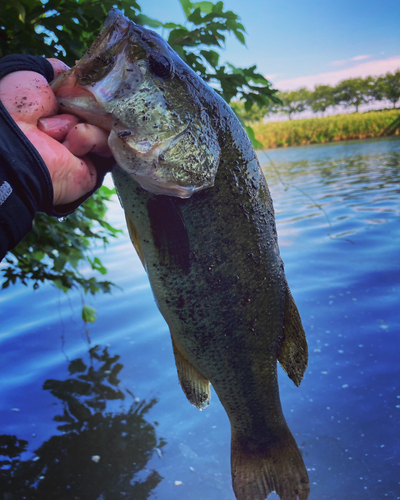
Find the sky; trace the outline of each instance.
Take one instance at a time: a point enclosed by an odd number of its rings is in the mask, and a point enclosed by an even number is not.
[[[400,0],[384,0],[224,0],[225,8],[233,11],[239,15],[247,33],[246,48],[232,37],[227,38],[226,48],[221,55],[221,61],[228,61],[237,66],[248,67],[256,64],[259,72],[263,74],[281,91],[292,90],[303,86],[313,89],[316,84],[325,84],[334,85],[344,79],[356,77],[375,76],[400,69]],[[139,0],[143,13],[162,21],[171,21],[184,23],[185,18],[178,0]]]

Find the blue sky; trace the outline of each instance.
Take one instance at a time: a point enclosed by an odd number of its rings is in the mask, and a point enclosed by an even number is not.
[[[226,49],[222,55],[222,60],[226,60],[238,66],[248,66],[256,64],[260,72],[267,76],[279,90],[288,90],[305,86],[313,88],[315,84],[324,83],[333,85],[346,78],[380,74],[400,68],[400,2],[392,0],[301,0],[224,0],[225,8],[232,10],[240,16],[247,32],[247,48],[243,46],[233,38],[228,39]],[[162,21],[184,22],[184,17],[178,0],[139,0],[143,13]]]

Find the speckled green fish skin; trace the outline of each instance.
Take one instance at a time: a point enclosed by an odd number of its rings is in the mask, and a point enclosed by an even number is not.
[[[172,75],[160,77],[149,71],[145,78],[156,88],[162,87],[164,96],[170,105],[169,111],[181,114],[178,121],[187,119],[182,103],[191,100],[191,114],[208,114],[202,121],[213,129],[206,133],[216,138],[217,146],[212,142],[210,155],[219,158],[213,185],[193,192],[188,198],[146,191],[125,165],[114,167],[113,176],[117,191],[125,212],[132,240],[146,269],[157,304],[170,329],[180,382],[188,399],[201,410],[209,404],[209,381],[216,392],[229,418],[232,432],[231,455],[233,489],[238,500],[263,500],[274,490],[282,500],[306,500],[309,495],[309,480],[300,452],[282,413],[277,380],[277,359],[295,384],[299,385],[307,365],[307,346],[300,318],[286,281],[283,264],[279,253],[272,200],[254,150],[241,125],[226,103],[169,48],[161,41],[150,50],[148,44],[135,40],[142,50],[145,66],[150,57],[164,56],[173,68]],[[168,115],[156,112],[148,118],[161,129],[168,126]],[[200,139],[201,129],[193,132],[194,142],[186,145],[185,157]],[[148,29],[134,27],[140,31],[148,38]]]

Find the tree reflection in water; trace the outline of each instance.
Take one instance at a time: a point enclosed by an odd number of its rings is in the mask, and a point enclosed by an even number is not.
[[[123,392],[119,387],[118,375],[124,365],[118,363],[119,355],[110,356],[106,347],[102,350],[97,346],[89,350],[90,367],[81,359],[72,360],[69,365],[70,378],[63,380],[47,380],[42,386],[63,403],[63,414],[53,418],[61,424],[57,428],[64,434],[53,436],[36,450],[36,458],[22,461],[19,456],[27,449],[28,442],[9,435],[0,435],[0,500],[115,500],[119,499],[134,500],[146,500],[163,478],[155,471],[145,471],[146,465],[155,452],[166,444],[156,436],[155,426],[145,420],[146,414],[157,401],[153,398],[149,403],[137,401],[129,390]],[[107,411],[107,403],[112,400],[124,400],[127,395],[134,400],[128,410],[117,412]]]

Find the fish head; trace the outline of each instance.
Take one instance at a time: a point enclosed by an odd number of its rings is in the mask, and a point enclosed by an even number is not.
[[[219,163],[220,149],[212,121],[200,98],[201,88],[206,85],[200,77],[192,71],[158,34],[134,23],[125,17],[120,11],[113,9],[109,14],[101,31],[92,45],[72,69],[54,80],[52,87],[63,111],[77,115],[86,121],[110,131],[109,144],[117,164],[126,171],[145,189],[153,193],[188,198],[196,191],[213,186]]]

